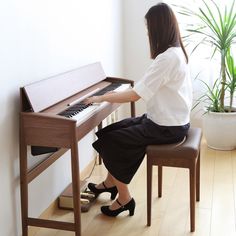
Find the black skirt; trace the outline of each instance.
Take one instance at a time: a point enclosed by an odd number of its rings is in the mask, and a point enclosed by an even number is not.
[[[96,133],[98,139],[93,144],[93,146],[103,159],[104,164],[111,175],[120,181],[126,184],[129,184],[140,165],[145,155],[146,146],[152,144],[167,144],[181,141],[186,135],[190,125],[188,124],[181,126],[160,126],[153,122],[144,114],[143,116],[134,118],[125,119],[107,126]]]

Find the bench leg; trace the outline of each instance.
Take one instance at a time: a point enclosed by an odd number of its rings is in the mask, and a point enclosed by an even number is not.
[[[200,201],[200,152],[199,150],[198,160],[197,158],[196,173],[196,200],[199,201]]]
[[[152,197],[152,164],[150,164],[147,160],[147,226],[151,226],[151,213]]]
[[[195,209],[196,191],[196,163],[194,162],[190,168],[189,171],[190,193],[190,218],[191,232],[194,232],[195,230]]]
[[[158,166],[158,197],[162,197],[162,168],[163,170],[162,166]]]

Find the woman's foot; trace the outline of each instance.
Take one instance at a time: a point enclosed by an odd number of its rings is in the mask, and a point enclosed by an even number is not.
[[[93,183],[89,183],[88,186],[89,190],[93,192],[94,193],[96,197],[100,194],[104,192],[108,192],[111,193],[111,199],[114,200],[118,192],[117,188],[116,187],[116,186],[111,187],[107,187],[105,184],[105,182],[100,183],[102,184],[97,185]],[[102,187],[103,185],[103,189]]]
[[[110,206],[102,206],[101,209],[102,213],[108,216],[115,217],[121,213],[122,212],[127,210],[129,211],[129,215],[132,216],[134,215],[135,206],[136,204],[133,198],[130,200],[125,204],[122,204],[117,198],[116,201]]]

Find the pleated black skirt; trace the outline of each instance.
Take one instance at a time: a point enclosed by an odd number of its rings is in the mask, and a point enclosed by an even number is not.
[[[190,125],[188,124],[181,126],[160,126],[153,122],[144,114],[143,116],[134,118],[128,118],[112,124],[98,131],[96,134],[98,138],[92,145],[102,158],[105,166],[112,176],[118,180],[126,184],[130,183],[134,175],[142,162],[145,155],[146,146],[152,144],[165,144],[178,142],[182,140],[186,135]]]

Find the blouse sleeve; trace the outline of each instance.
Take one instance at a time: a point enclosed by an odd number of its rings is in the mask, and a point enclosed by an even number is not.
[[[160,54],[153,62],[147,70],[142,79],[136,83],[133,89],[145,102],[147,102],[151,99],[154,94],[158,92],[158,91],[169,79],[169,75],[171,68],[171,60],[170,60],[165,56],[161,54]]]

